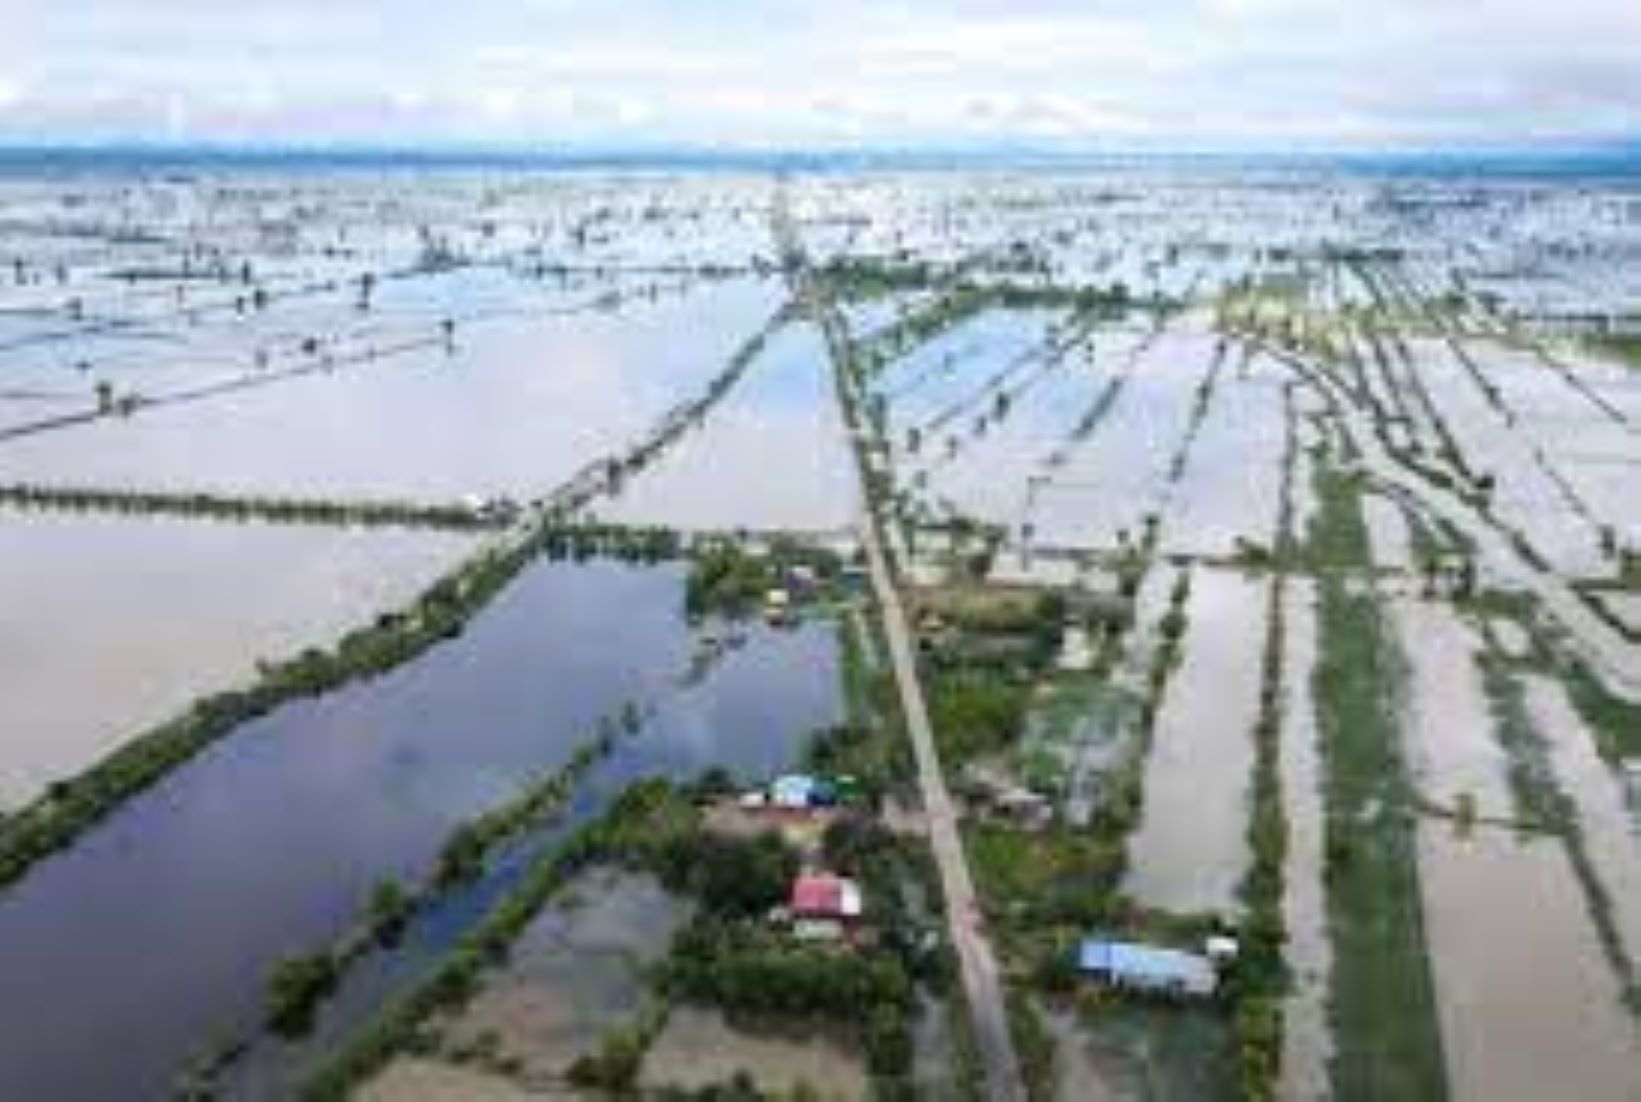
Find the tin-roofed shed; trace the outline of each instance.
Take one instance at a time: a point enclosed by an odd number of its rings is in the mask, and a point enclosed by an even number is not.
[[[1109,940],[1090,938],[1081,943],[1078,960],[1079,970],[1110,985],[1150,993],[1196,997],[1211,997],[1217,989],[1218,975],[1211,961],[1205,957],[1183,951]]]

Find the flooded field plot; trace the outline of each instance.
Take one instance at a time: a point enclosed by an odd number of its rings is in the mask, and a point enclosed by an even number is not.
[[[685,1006],[673,1009],[665,1029],[646,1058],[641,1083],[651,1089],[674,1087],[690,1090],[727,1082],[744,1072],[761,1090],[784,1093],[807,1087],[811,1096],[833,1102],[855,1102],[869,1097],[867,1077],[858,1057],[823,1037],[758,1035],[737,1030],[724,1021],[720,1013]]]
[[[1333,1049],[1328,1013],[1332,952],[1326,929],[1325,831],[1319,739],[1312,681],[1317,657],[1315,587],[1307,582],[1290,590],[1286,597],[1286,648],[1283,664],[1288,690],[1282,711],[1281,786],[1289,828],[1287,863],[1284,873],[1283,917],[1288,933],[1287,959],[1292,970],[1292,987],[1287,999],[1281,1085],[1287,1098],[1320,1099],[1329,1094],[1328,1065]]]
[[[1641,1092],[1641,1041],[1601,952],[1564,854],[1554,842],[1524,839],[1489,829],[1459,840],[1446,824],[1430,824],[1421,831],[1420,850],[1427,922],[1452,1094],[1459,1099],[1536,1099],[1577,1081],[1581,1098],[1630,1100]],[[1534,947],[1529,958],[1515,955],[1523,944]]]
[[[773,286],[756,282],[717,285],[616,310],[483,321],[459,329],[449,350],[434,327],[423,329],[420,345],[397,354],[324,368],[322,357],[302,374],[188,401],[159,405],[0,443],[0,481],[45,484],[345,498],[458,500],[470,495],[528,498],[548,492],[585,464],[618,451],[671,407],[700,394],[771,317],[780,301]]]
[[[531,1083],[560,1083],[577,1057],[597,1052],[607,1032],[633,1022],[644,1008],[644,970],[664,956],[672,932],[687,916],[684,908],[651,879],[598,870],[572,883],[563,902],[539,915],[514,946],[504,971],[492,980],[456,1020],[440,1023],[439,1048],[455,1054],[478,1045],[492,1045],[496,1057],[516,1063],[516,1077]]]
[[[1448,810],[1469,801],[1479,814],[1512,819],[1516,802],[1507,783],[1507,758],[1497,738],[1477,662],[1481,644],[1475,633],[1446,607],[1409,601],[1397,603],[1394,614],[1409,672],[1409,706],[1404,733],[1414,781],[1422,798]]]
[[[252,681],[259,661],[289,658],[404,605],[477,546],[470,537],[433,533],[351,530],[0,511],[0,810],[20,808],[55,781],[69,779],[134,734],[183,712],[195,698]]]
[[[750,367],[748,375],[701,427],[689,435],[654,468],[629,481],[617,496],[594,510],[602,518],[629,523],[669,525],[687,530],[749,528],[823,533],[850,527],[859,513],[857,486],[823,344],[810,330],[788,328],[775,335]]]
[[[1110,548],[1124,535],[1136,539],[1147,515],[1161,511],[1170,488],[1174,460],[1189,431],[1197,392],[1211,368],[1214,343],[1206,334],[1166,333],[1140,353],[1114,406],[1088,437],[1070,443],[1061,462],[1034,487],[1027,516],[1039,540],[1047,545]]]
[[[1026,540],[1032,499],[1102,409],[1107,407],[1134,348],[1134,336],[1118,331],[1095,330],[1040,367],[1028,367],[1022,376],[988,395],[980,393],[971,404],[974,419],[954,442],[927,448],[922,456],[902,458],[908,479],[936,513],[951,512],[1018,530]]]
[[[1146,805],[1131,845],[1129,891],[1145,905],[1189,913],[1230,910],[1247,860],[1244,832],[1253,746],[1251,732],[1258,708],[1259,664],[1266,622],[1266,582],[1229,572],[1207,570],[1194,573],[1181,665],[1170,684],[1159,716],[1145,777]]]
[[[1229,557],[1248,544],[1267,548],[1273,545],[1281,497],[1286,425],[1280,382],[1267,377],[1251,376],[1227,367],[1191,450],[1164,533],[1163,545],[1166,550]]]

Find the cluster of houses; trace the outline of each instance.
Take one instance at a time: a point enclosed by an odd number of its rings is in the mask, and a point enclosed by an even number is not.
[[[859,782],[854,776],[792,773],[775,777],[768,785],[743,792],[736,798],[737,813],[777,825],[788,840],[796,842],[807,855],[806,867],[794,878],[786,903],[771,912],[770,924],[789,930],[795,939],[814,942],[853,942],[861,934],[864,909],[863,893],[856,880],[818,867],[819,831],[859,799]]]

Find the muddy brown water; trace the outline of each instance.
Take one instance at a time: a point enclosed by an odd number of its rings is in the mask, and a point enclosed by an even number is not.
[[[1400,649],[1407,664],[1403,730],[1412,776],[1422,797],[1450,809],[1466,794],[1475,801],[1477,814],[1510,819],[1517,810],[1507,776],[1508,759],[1495,734],[1495,722],[1484,688],[1477,660],[1483,644],[1477,632],[1446,603],[1401,598],[1391,601],[1390,610]]]
[[[0,511],[0,808],[22,806],[54,781],[74,776],[144,729],[182,713],[196,697],[254,680],[258,660],[290,658],[307,646],[326,646],[346,630],[367,624],[380,612],[401,607],[478,546],[472,538],[448,534]]]
[[[1486,827],[1461,838],[1447,822],[1425,821],[1419,827],[1418,848],[1425,923],[1451,1092],[1456,1099],[1496,1102],[1564,1097],[1631,1102],[1641,1094],[1641,1035],[1620,1002],[1616,978],[1603,955],[1561,842]]]
[[[1248,793],[1254,756],[1252,731],[1258,708],[1261,662],[1266,629],[1268,580],[1220,570],[1198,570],[1193,578],[1181,664],[1168,683],[1145,770],[1143,818],[1130,840],[1128,891],[1145,905],[1181,912],[1229,911],[1236,906],[1236,890],[1248,862],[1245,832]]]

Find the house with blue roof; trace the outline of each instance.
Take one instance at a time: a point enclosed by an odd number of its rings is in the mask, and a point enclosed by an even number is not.
[[[1090,937],[1081,943],[1078,954],[1078,971],[1110,986],[1150,994],[1207,999],[1217,991],[1219,978],[1216,966],[1208,957],[1179,950]]]

